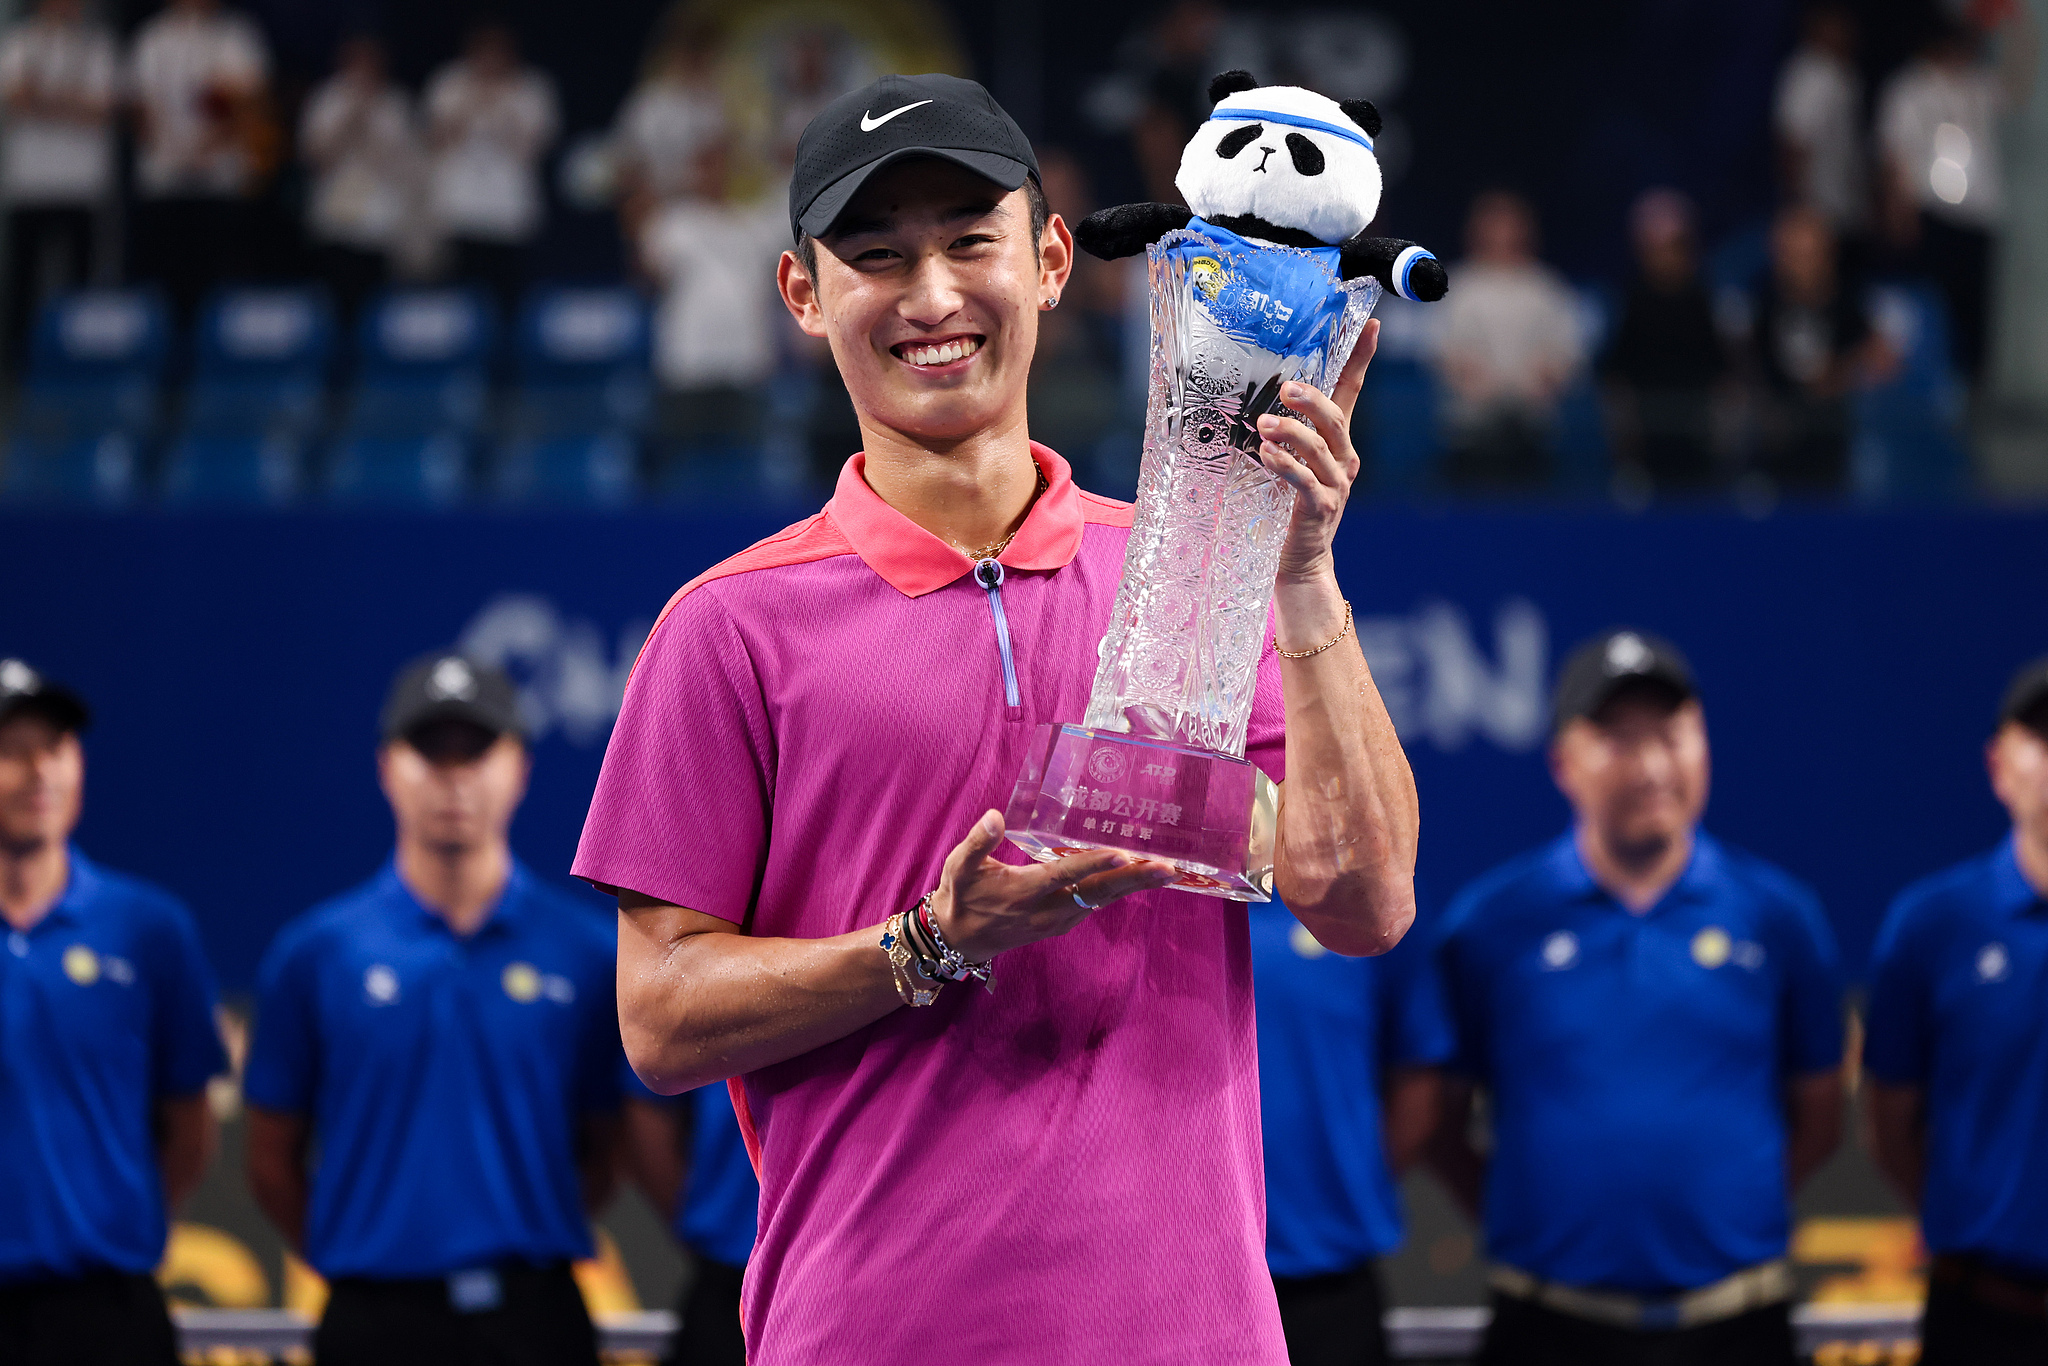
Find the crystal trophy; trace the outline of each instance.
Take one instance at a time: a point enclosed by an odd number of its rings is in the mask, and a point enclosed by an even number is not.
[[[1256,244],[1202,223],[1167,235],[1148,249],[1152,342],[1150,391],[1138,491],[1125,564],[1084,720],[1039,726],[1005,814],[1008,838],[1040,862],[1102,847],[1175,864],[1184,891],[1262,902],[1272,897],[1278,789],[1245,755],[1250,707],[1281,550],[1293,510],[1295,490],[1259,462],[1258,416],[1281,411],[1280,386],[1298,380],[1330,392],[1380,294],[1376,281],[1339,279],[1335,253]]]

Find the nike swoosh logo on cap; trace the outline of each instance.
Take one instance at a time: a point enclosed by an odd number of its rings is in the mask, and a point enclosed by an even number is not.
[[[934,102],[928,99],[908,104],[889,112],[878,118],[872,118],[865,110],[859,126],[863,132],[871,132],[907,111]]]

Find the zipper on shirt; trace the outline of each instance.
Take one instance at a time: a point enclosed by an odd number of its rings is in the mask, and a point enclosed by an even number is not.
[[[1005,576],[1003,565],[995,558],[979,560],[974,569],[975,580],[987,594],[992,615],[1001,664],[1007,720],[1022,720],[1023,715],[1018,681],[1001,589]]]

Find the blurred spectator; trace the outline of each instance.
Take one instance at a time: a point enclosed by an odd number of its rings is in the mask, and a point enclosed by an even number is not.
[[[776,63],[777,86],[771,103],[775,113],[774,151],[777,169],[785,175],[794,163],[796,145],[802,133],[816,115],[835,98],[862,83],[860,78],[849,79],[847,63],[841,60],[835,39],[842,36],[823,26],[807,26],[789,34]]]
[[[270,128],[265,115],[269,58],[260,30],[244,16],[223,9],[219,0],[173,0],[138,29],[130,56],[128,79],[138,124],[137,188],[139,198],[133,232],[135,275],[162,284],[181,313],[188,316],[207,287],[244,269],[248,258],[250,203],[259,168],[269,153]]]
[[[85,21],[82,0],[41,0],[33,17],[9,27],[0,43],[0,90],[8,115],[0,177],[8,208],[8,344],[10,357],[18,369],[35,309],[48,294],[85,284],[93,275],[94,215],[114,188],[110,112],[115,91],[117,59],[112,35],[103,27]]]
[[[421,150],[408,97],[387,75],[383,47],[372,37],[354,37],[342,44],[335,74],[315,89],[305,104],[299,140],[313,177],[307,217],[321,273],[330,287],[344,321],[353,318],[362,300],[388,278],[391,255],[415,214],[421,167]]]
[[[691,190],[698,154],[707,144],[728,136],[728,121],[717,77],[718,36],[708,25],[694,24],[664,35],[649,58],[640,81],[619,112],[614,140],[619,165],[621,218],[628,240],[637,240],[647,218],[663,204]]]
[[[662,425],[664,436],[683,446],[749,443],[758,435],[762,387],[775,366],[774,319],[781,306],[775,290],[775,265],[786,239],[787,215],[781,203],[738,204],[731,201],[728,144],[722,139],[701,147],[693,161],[690,195],[674,200],[648,220],[640,243],[643,267],[664,289],[656,320],[655,369],[663,386]]]
[[[1591,639],[1568,657],[1555,682],[1549,770],[1573,811],[1572,829],[1462,891],[1446,915],[1437,953],[1458,1042],[1431,1159],[1462,1205],[1482,1223],[1494,1268],[1492,1317],[1477,1360],[1483,1366],[1796,1366],[1790,1303],[1797,1287],[1786,1257],[1793,1192],[1837,1147],[1842,1121],[1843,1021],[1838,951],[1822,907],[1806,887],[1700,829],[1711,769],[1706,727],[1691,667],[1668,641],[1622,629]],[[1474,1140],[1475,1097],[1484,1089],[1492,1139],[1484,1152]]]
[[[328,1283],[329,1294],[312,1346],[320,1366],[406,1366],[460,1362],[521,1366],[597,1366],[596,1335],[570,1263],[594,1256],[590,1220],[608,1202],[616,1176],[623,1056],[617,1031],[611,930],[584,905],[543,884],[513,855],[507,834],[531,772],[516,687],[502,672],[455,653],[421,658],[395,680],[382,713],[376,771],[396,826],[396,851],[377,875],[287,923],[265,953],[245,1074],[247,1164],[254,1198],[286,1240]]]
[[[0,660],[0,924],[9,950],[0,977],[6,1024],[0,1031],[0,1264],[0,1360],[12,1366],[177,1366],[176,1334],[153,1272],[164,1258],[169,1217],[200,1185],[218,1136],[206,1086],[228,1063],[217,1028],[214,980],[189,910],[162,890],[87,860],[71,842],[83,808],[86,764],[80,737],[89,719],[83,699],[12,658]]]
[[[1119,396],[1117,333],[1120,327],[1122,270],[1130,263],[1104,261],[1079,252],[1075,267],[1054,311],[1040,311],[1029,391],[1029,411],[1034,437],[1066,457],[1083,481],[1095,473],[1094,449],[1114,424]],[[1048,146],[1039,152],[1041,181],[1050,211],[1072,226],[1092,209],[1086,174],[1077,160],[1063,149]]]
[[[1378,1259],[1396,1250],[1405,1232],[1398,1182],[1436,1126],[1442,1066],[1454,1053],[1455,1041],[1423,931],[1415,929],[1391,953],[1366,959],[1331,954],[1279,900],[1250,907],[1250,940],[1256,1011],[1267,1202],[1266,1248],[1291,1366],[1376,1366],[1391,1359],[1385,1336]]]
[[[2048,889],[2048,658],[2033,660],[2010,684],[1984,756],[1994,794],[2010,816],[2010,832],[1993,849],[1913,884],[1893,902],[1872,950],[1865,1059],[1872,1150],[1879,1166],[1920,1219],[1923,1244],[1932,1257],[1919,1360],[1925,1366],[2033,1366],[2048,1357],[2048,1278],[2048,1113],[2040,1101],[2048,1089]]]
[[[1126,43],[1120,62],[1142,88],[1141,104],[1130,126],[1133,150],[1150,199],[1177,204],[1182,199],[1174,184],[1184,146],[1209,111],[1208,84],[1220,69],[1214,56],[1225,20],[1225,10],[1213,0],[1175,0],[1138,40]]]
[[[1780,212],[1771,235],[1771,270],[1759,294],[1751,336],[1752,361],[1764,384],[1762,471],[1780,487],[1812,491],[1838,491],[1844,486],[1851,429],[1850,389],[1861,375],[1885,366],[1890,353],[1871,327],[1859,289],[1843,276],[1835,236],[1819,209],[1801,204]]]
[[[1675,190],[1652,190],[1639,199],[1631,214],[1631,233],[1638,260],[1637,274],[1628,287],[1621,317],[1599,366],[1615,398],[1616,444],[1622,460],[1657,486],[1701,487],[1716,476],[1711,421],[1713,391],[1727,369],[1708,294],[1698,275],[1691,205]]]
[[[1868,219],[1868,178],[1862,133],[1864,88],[1856,65],[1857,29],[1851,12],[1837,0],[1820,0],[1806,11],[1802,41],[1779,75],[1773,117],[1778,137],[1783,182],[1788,200],[1816,208],[1839,235],[1861,231]]]
[[[1886,169],[1886,234],[1894,248],[1909,254],[1920,271],[1939,284],[1950,310],[1953,353],[1958,370],[1974,382],[1982,366],[1987,339],[1989,274],[1993,236],[2003,213],[2003,193],[1996,125],[2004,100],[1998,74],[1980,59],[1974,34],[1953,23],[1943,23],[1915,59],[1893,76],[1881,93],[1877,123]]]
[[[745,1366],[746,1356],[740,1317],[741,1284],[756,1236],[760,1190],[727,1085],[719,1081],[670,1098],[654,1094],[628,1069],[621,1078],[624,1091],[624,1164],[691,1259],[692,1274],[676,1311],[681,1324],[669,1347],[663,1366]]]
[[[459,279],[488,286],[509,316],[524,282],[526,249],[543,227],[545,203],[539,163],[558,132],[558,109],[552,82],[539,71],[522,63],[514,35],[502,24],[486,22],[471,29],[463,56],[442,68],[427,85],[425,103],[436,160],[432,184],[434,214],[440,229],[449,235],[454,254],[453,271]]]
[[[1574,296],[1560,276],[1537,260],[1537,226],[1532,208],[1518,195],[1496,191],[1475,199],[1467,225],[1467,256],[1456,268],[1454,288],[1436,312],[1438,366],[1448,398],[1449,480],[1460,486],[1538,483],[1547,475],[1557,396],[1583,365],[1584,348]]]

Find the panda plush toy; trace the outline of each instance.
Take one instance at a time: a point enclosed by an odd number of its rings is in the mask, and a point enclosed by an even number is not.
[[[1093,213],[1080,223],[1075,236],[1083,249],[1105,260],[1137,255],[1175,229],[1234,235],[1251,245],[1274,244],[1330,256],[1334,276],[1347,280],[1370,276],[1400,298],[1428,302],[1444,297],[1448,276],[1434,255],[1411,241],[1363,235],[1378,209],[1382,184],[1372,142],[1382,129],[1379,113],[1368,100],[1336,101],[1299,87],[1262,87],[1245,71],[1229,71],[1211,82],[1212,115],[1185,148],[1175,183],[1187,206],[1150,203],[1121,205]]]

